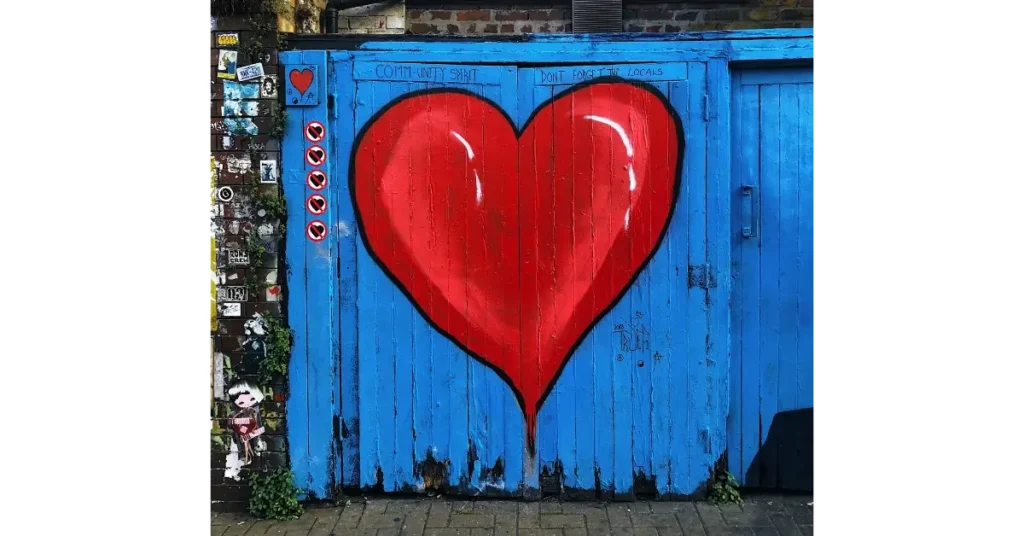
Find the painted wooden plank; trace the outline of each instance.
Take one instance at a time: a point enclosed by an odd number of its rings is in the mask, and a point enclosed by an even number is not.
[[[329,200],[335,215],[333,227],[338,259],[339,279],[336,317],[339,322],[339,378],[335,395],[336,411],[341,421],[336,432],[341,441],[339,462],[336,466],[336,481],[344,486],[358,486],[358,465],[359,461],[358,426],[358,307],[357,299],[358,287],[356,249],[358,229],[349,191],[348,172],[354,134],[355,111],[353,106],[341,104],[354,102],[354,85],[350,82],[352,63],[347,57],[333,63],[335,78],[330,82],[330,90],[337,92],[335,111],[336,117],[329,126],[337,144],[331,148],[332,155],[337,155],[328,184]]]
[[[732,358],[740,360],[741,374],[741,388],[740,392],[742,412],[741,417],[741,447],[742,470],[735,476],[748,486],[758,486],[760,482],[757,476],[759,466],[753,463],[760,444],[760,391],[760,366],[758,356],[758,347],[760,339],[760,321],[759,292],[761,279],[760,264],[760,237],[753,237],[742,242],[741,253],[742,280],[738,283],[742,288],[742,302],[733,304],[741,309],[740,353]],[[735,148],[738,155],[735,169],[738,185],[754,185],[760,197],[760,130],[759,109],[760,103],[758,86],[741,86],[737,92],[739,97],[736,107],[738,114],[739,143]]]
[[[802,407],[813,407],[813,86],[809,84],[800,84],[798,92],[798,126],[799,154],[798,158],[799,180],[799,203],[797,260],[799,302],[798,313],[799,344],[796,383],[798,393],[797,398]]]
[[[432,455],[438,463],[451,463],[451,447],[449,433],[454,407],[464,408],[465,401],[453,404],[451,374],[456,365],[455,360],[460,352],[451,341],[430,327],[430,337],[432,348],[432,403],[424,410],[433,412]],[[435,212],[434,217],[430,222],[433,240],[437,243],[445,243],[449,240],[445,232],[448,214]],[[450,474],[457,474],[460,469],[455,466],[448,466]],[[431,83],[428,88],[440,87]]]
[[[530,424],[524,421],[524,450],[522,471],[523,477],[523,496],[529,498],[536,498],[540,496],[540,487],[539,482],[541,459],[539,448],[541,430],[539,424],[541,417],[538,413],[536,435],[532,444],[527,433]],[[536,95],[537,89],[532,89],[524,85],[518,90],[517,126],[522,129],[538,104],[545,98],[542,94],[539,101]],[[520,195],[520,225],[524,226],[533,221],[531,217],[533,208],[522,200],[522,195]],[[537,252],[533,249],[521,244],[520,254],[522,262],[531,256],[535,257]],[[520,361],[521,379],[525,384],[536,371],[530,371],[525,364]],[[537,283],[528,278],[520,276],[520,283],[523,293]],[[522,333],[522,345],[537,343],[532,334]],[[536,162],[536,158],[520,154],[520,166],[533,165],[525,162]],[[525,147],[531,147],[530,138],[523,138],[521,145]],[[527,186],[520,184],[519,188],[520,192]]]
[[[305,187],[306,166],[303,154],[304,149],[302,131],[303,125],[298,121],[286,122],[286,133],[282,143],[281,166],[286,207],[290,216],[286,231],[285,257],[287,266],[286,279],[288,287],[287,302],[289,314],[288,323],[294,334],[294,343],[288,368],[289,396],[285,406],[290,466],[297,487],[306,492],[312,491],[309,461],[309,423],[308,400],[310,394],[307,382],[307,364],[306,265],[305,206]],[[293,53],[289,63],[302,63],[301,53]]]
[[[380,399],[377,390],[378,365],[380,349],[379,336],[376,329],[379,314],[376,302],[380,292],[381,277],[379,268],[369,255],[364,245],[360,242],[357,248],[357,271],[359,275],[358,294],[358,333],[359,365],[358,369],[359,415],[359,443],[360,447],[359,478],[361,487],[370,487],[376,483],[377,470],[380,466],[379,423],[380,417],[379,413]],[[373,83],[356,83],[356,108],[355,113],[357,130],[367,122],[376,109]]]
[[[549,185],[554,183],[552,179],[540,179],[536,185],[521,186],[522,190],[530,190],[529,197],[531,201],[521,196],[521,225],[534,227],[538,242],[530,249],[530,244],[524,244],[523,248],[532,250],[524,253],[524,263],[542,263],[546,257],[545,252],[553,251],[555,247],[553,222],[542,217],[553,202],[553,193]],[[542,477],[555,474],[555,466],[558,455],[558,416],[562,394],[557,382],[538,412],[537,438],[537,450]],[[552,151],[550,147],[538,146],[535,139],[527,149],[533,151],[537,178],[554,173],[548,165],[547,152]],[[532,91],[533,99],[530,106],[532,113],[554,95],[554,88],[543,86],[535,86]],[[523,292],[541,292],[542,279],[535,275],[532,277],[524,275]],[[524,343],[539,346],[552,343],[550,341],[541,341],[539,333],[524,334]],[[536,125],[533,130],[538,131],[543,128],[553,131],[555,124]],[[542,323],[546,318],[545,311],[541,309],[536,313],[540,315]]]
[[[592,497],[595,484],[595,443],[598,424],[595,420],[595,405],[594,372],[596,351],[594,335],[592,331],[581,343],[570,359],[569,364],[563,374],[573,374],[573,388],[564,401],[573,410],[574,416],[571,429],[566,423],[560,426],[560,456],[566,468],[565,488],[572,491],[572,498]],[[573,239],[574,244],[581,240],[589,241],[591,247],[573,258],[572,274],[585,274],[576,276],[581,283],[593,281],[596,268],[593,241],[595,218],[594,211],[589,209],[594,191],[585,180],[593,164],[593,156],[582,151],[573,151],[556,144],[556,151],[566,150],[573,155],[563,176],[571,178],[571,197],[566,204],[571,205],[572,229],[577,221],[588,222],[589,228],[581,236],[574,234]],[[574,129],[564,141],[571,147],[575,146],[577,139],[585,134]],[[569,85],[554,86],[556,94],[571,89]],[[571,436],[574,450],[565,445],[567,436]],[[582,103],[577,103],[574,96],[573,108],[578,110]],[[592,307],[593,301],[580,304],[584,307]]]
[[[710,426],[709,374],[707,346],[708,326],[705,290],[689,283],[686,315],[688,376],[687,381],[687,409],[690,413],[687,441],[689,445],[687,467],[688,490],[697,490],[709,474]],[[704,120],[704,90],[706,67],[701,63],[689,63],[689,70],[686,120],[689,126],[686,135],[687,153],[683,161],[687,173],[685,194],[688,198],[687,223],[688,238],[687,264],[698,270],[707,264],[707,211],[706,124]]]
[[[729,277],[731,258],[730,191],[731,177],[729,108],[730,104],[730,76],[728,62],[723,59],[710,60],[707,67],[708,129],[707,157],[708,165],[708,257],[710,277],[709,304],[710,367],[713,410],[711,431],[712,461],[716,461],[727,448],[726,423],[730,402],[730,357],[729,352],[730,322],[730,293],[733,280]]]
[[[486,85],[497,86],[501,83],[502,67],[470,64],[464,65],[417,63],[409,63],[366,61],[356,61],[354,69],[354,79],[390,82],[405,82],[436,83],[468,85]]]
[[[639,63],[637,64],[616,64],[581,65],[538,68],[533,70],[534,75],[533,80],[536,85],[547,85],[567,87],[571,85],[603,77],[618,77],[630,80],[652,82],[659,81],[686,80],[686,69],[685,64],[677,63]]]
[[[449,372],[451,383],[449,398],[451,410],[449,425],[450,462],[451,462],[450,484],[454,486],[470,480],[469,457],[469,420],[470,404],[474,403],[470,396],[468,374],[471,360],[464,351],[453,346],[450,355],[453,364]],[[460,199],[449,196],[448,217],[455,222],[468,222],[468,199]],[[453,254],[468,255],[467,245],[459,239],[458,225],[449,225],[448,230],[449,250]],[[462,149],[458,145],[453,146],[452,137],[446,137],[445,141],[449,146],[447,153],[450,158]],[[451,278],[466,278],[468,274],[450,273]],[[469,111],[464,109],[463,116],[468,115]]]
[[[336,265],[331,238],[316,242],[305,238],[306,274],[307,388],[309,393],[307,398],[309,426],[308,448],[311,491],[315,497],[326,498],[332,492],[329,465],[336,457],[333,428],[334,406],[332,397],[337,379],[334,350],[337,335],[334,329]],[[326,55],[323,51],[306,51],[303,55],[303,63],[317,66],[316,74],[311,87],[322,95],[327,94]],[[327,126],[327,103],[324,97],[316,105],[291,109],[302,114],[302,126],[316,120]],[[328,213],[317,217],[304,210],[307,225],[315,220],[326,222],[333,216],[328,207]],[[330,176],[333,163],[330,158],[320,167]]]
[[[373,421],[378,431],[379,458],[378,463],[382,478],[374,481],[383,485],[383,491],[394,491],[396,421],[395,416],[396,393],[395,382],[395,368],[398,349],[398,337],[405,338],[408,334],[396,331],[395,320],[397,316],[395,301],[401,293],[391,282],[379,267],[368,274],[378,289],[375,299],[376,319],[374,326],[376,342],[376,371],[374,396],[377,397],[377,419]],[[374,109],[379,110],[390,102],[394,96],[393,85],[385,82],[371,82]],[[382,160],[390,156],[382,151],[375,153],[374,160]],[[388,125],[389,129],[399,128],[391,121]],[[379,210],[383,208],[375,207],[371,210]]]
[[[492,429],[490,450],[492,474],[496,474],[495,466],[500,458],[502,462],[504,475],[496,484],[500,486],[499,490],[507,494],[515,493],[522,483],[523,467],[523,456],[525,444],[525,432],[523,415],[518,403],[510,387],[496,374],[488,370],[487,387],[491,394],[491,409],[497,414],[491,419]],[[516,118],[520,115],[519,104],[518,69],[514,67],[503,67],[497,100],[510,118]],[[518,191],[501,189],[497,194],[502,196],[518,195]],[[517,259],[502,259],[503,264],[519,263]],[[518,359],[518,355],[506,355],[505,360]],[[514,285],[519,285],[517,277]],[[488,92],[494,90],[488,87]]]
[[[801,408],[796,387],[799,334],[798,316],[799,290],[798,254],[799,222],[799,163],[798,86],[794,84],[780,84],[779,89],[780,196],[779,259],[779,337],[778,396],[779,412]],[[793,74],[798,74],[807,71],[797,71]]]
[[[728,459],[728,470],[740,484],[744,484],[746,467],[742,454],[743,422],[743,390],[742,386],[744,325],[743,320],[743,302],[747,297],[743,283],[744,269],[742,253],[747,241],[739,230],[745,225],[744,218],[742,188],[743,184],[751,184],[748,169],[744,167],[742,146],[746,141],[742,133],[743,115],[742,86],[737,78],[729,89],[731,109],[728,116],[731,125],[730,138],[730,153],[733,173],[729,191],[731,205],[729,234],[733,255],[729,266],[730,280],[735,282],[731,287],[730,324],[731,336],[729,341],[730,363],[729,415],[727,421]]]
[[[646,351],[645,366],[649,371],[651,384],[650,405],[650,430],[651,456],[649,477],[654,478],[657,493],[662,495],[669,492],[670,456],[669,431],[671,385],[669,377],[669,364],[666,358],[672,330],[670,303],[673,281],[670,275],[673,271],[667,249],[667,240],[663,240],[659,251],[655,254],[647,268],[650,284],[649,310],[646,314],[649,321],[651,347]],[[671,94],[668,82],[653,84],[668,99]],[[658,165],[668,168],[677,164],[666,155],[662,155]],[[686,64],[668,64],[682,73],[686,72]],[[651,132],[652,136],[669,136],[667,132]],[[659,192],[658,196],[669,196],[671,192]]]
[[[804,84],[813,82],[813,71],[810,69],[743,69],[738,72],[739,83],[745,85],[786,84]]]
[[[562,486],[570,488],[578,488],[577,476],[579,470],[576,449],[577,444],[575,403],[576,391],[576,360],[574,355],[570,355],[555,386],[557,398],[556,435],[556,459],[562,470]],[[576,185],[572,159],[555,159],[551,203],[554,208],[552,226],[552,237],[554,244],[576,244],[573,234],[575,215],[573,210]],[[572,154],[575,129],[568,135],[558,135],[560,125],[552,125],[556,132],[554,137],[553,154]],[[577,258],[574,254],[568,263],[555,263],[555,280],[575,278]],[[571,86],[564,85],[551,87],[553,96],[568,90]],[[558,341],[560,345],[569,346],[575,341]]]
[[[779,312],[780,294],[779,290],[780,210],[780,109],[778,85],[760,86],[761,160],[760,164],[762,221],[761,232],[761,287],[760,291],[761,327],[759,351],[761,374],[761,445],[759,453],[760,465],[760,484],[766,487],[775,487],[777,471],[777,449],[764,444],[774,417],[778,410],[779,352],[780,331]]]
[[[688,293],[687,289],[688,273],[688,227],[689,197],[686,193],[689,186],[690,174],[688,166],[689,155],[692,150],[687,139],[681,172],[680,192],[665,241],[665,246],[670,266],[669,317],[672,330],[665,359],[669,366],[668,373],[672,387],[669,393],[669,441],[670,471],[668,475],[670,493],[682,495],[691,492],[688,461],[691,444],[687,441],[689,427],[691,422],[687,394],[689,361],[688,354],[686,320]],[[689,84],[685,82],[672,82],[669,86],[669,99],[682,120],[684,136],[689,137],[688,132],[692,127],[688,107]]]
[[[396,287],[392,285],[395,351],[392,381],[394,388],[394,427],[393,460],[392,488],[397,491],[405,489],[413,479],[413,461],[414,457],[413,440],[414,429],[413,420],[413,368],[412,357],[415,353],[415,341],[412,336],[414,319],[418,315],[409,299]],[[404,83],[390,83],[391,101],[413,90],[412,84]],[[412,220],[412,210],[409,210],[409,228],[420,224]]]

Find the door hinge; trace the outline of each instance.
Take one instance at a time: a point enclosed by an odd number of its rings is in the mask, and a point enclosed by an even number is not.
[[[717,280],[711,268],[710,264],[705,264],[701,265],[688,265],[688,288],[697,287],[706,290],[717,287]]]
[[[703,121],[708,122],[709,120],[709,102],[708,93],[706,89],[702,94],[702,117]]]
[[[336,94],[332,93],[328,95],[327,107],[330,119],[337,119],[337,115],[338,113],[336,103]]]

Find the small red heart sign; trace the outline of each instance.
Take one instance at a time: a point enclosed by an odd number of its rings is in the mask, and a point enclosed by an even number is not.
[[[534,443],[537,412],[569,356],[592,327],[619,300],[654,253],[666,229],[678,192],[684,133],[677,115],[656,89],[635,83],[601,81],[578,86],[539,107],[519,134],[500,109],[481,97],[453,90],[429,90],[402,97],[377,114],[358,136],[353,157],[352,194],[366,249],[435,327],[473,356],[496,370],[513,389],[525,413],[529,445]]]
[[[302,69],[301,71],[297,69],[292,69],[289,74],[289,79],[291,83],[301,95],[309,88],[313,80],[313,71],[310,69]]]

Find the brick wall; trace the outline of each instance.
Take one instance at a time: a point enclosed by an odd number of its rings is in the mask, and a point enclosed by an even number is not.
[[[729,0],[658,3],[623,3],[623,30],[629,32],[673,32],[736,29],[813,27],[813,0]],[[460,35],[542,33],[572,33],[571,6],[569,2],[512,6],[498,2],[480,2],[473,5],[460,5],[420,0],[408,6],[406,13],[406,33]]]
[[[253,212],[246,200],[254,189],[252,173],[259,173],[261,162],[276,162],[279,166],[277,184],[260,184],[259,189],[277,194],[280,181],[280,162],[279,141],[270,136],[275,108],[280,105],[275,93],[279,88],[265,79],[251,80],[243,93],[233,80],[218,77],[221,49],[236,53],[235,68],[261,62],[267,75],[276,75],[279,81],[277,51],[272,49],[262,58],[247,58],[241,45],[218,41],[218,36],[237,34],[242,45],[253,35],[243,18],[218,18],[211,23],[211,147],[214,197],[212,219],[212,278],[215,283],[212,299],[216,304],[211,330],[211,496],[216,510],[238,510],[247,508],[249,493],[246,477],[250,471],[288,466],[284,421],[284,381],[269,386],[259,382],[258,369],[265,332],[261,317],[281,317],[282,287],[278,284],[279,274],[283,274],[277,254],[280,244],[276,238],[279,222],[266,220]],[[248,442],[267,447],[248,464],[238,468],[238,479],[226,475],[233,441],[240,447],[237,433],[233,435],[231,418],[239,409],[230,393],[231,387],[241,387],[243,382],[260,391],[262,399],[257,405],[265,432]],[[246,251],[245,238],[252,232],[267,250],[262,259],[242,259],[238,254]],[[224,187],[230,188],[234,198],[227,202],[217,201],[217,193]],[[247,288],[243,297],[238,287],[247,287],[247,281],[266,283],[267,287]],[[244,448],[238,452],[244,458]]]

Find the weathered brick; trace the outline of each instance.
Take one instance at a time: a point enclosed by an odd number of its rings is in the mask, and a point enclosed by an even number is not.
[[[674,15],[674,20],[681,21],[697,21],[702,11],[690,10],[688,11],[677,11]]]
[[[488,24],[484,26],[483,31],[485,33],[497,33],[498,31],[498,25],[496,24]]]
[[[664,20],[672,18],[672,14],[669,10],[661,9],[647,9],[638,11],[638,17],[648,20]]]
[[[404,29],[405,25],[405,17],[401,16],[387,16],[386,19],[386,28],[391,29]]]
[[[524,11],[494,11],[494,21],[523,21],[528,20],[528,13]]]
[[[799,3],[800,6],[809,8],[813,7],[813,0],[800,0]]]
[[[769,8],[760,8],[751,10],[747,14],[747,18],[751,20],[761,21],[778,19],[779,15],[779,11],[777,9]]]
[[[503,33],[514,33],[515,29],[515,25],[511,23],[506,23],[508,24],[502,24],[500,27],[500,32]]]
[[[740,20],[740,11],[735,9],[715,9],[705,11],[704,16],[704,21],[736,21]]]
[[[671,33],[678,32],[682,32],[683,30],[684,29],[680,26],[673,25],[669,24],[665,24],[665,32]]]
[[[793,7],[798,4],[798,0],[761,0],[761,3],[768,6],[784,6]]]
[[[456,34],[460,33],[460,29],[458,25],[452,24],[447,24],[446,27],[447,33],[452,34]]]
[[[351,29],[383,29],[386,25],[386,17],[380,16],[364,16],[360,17],[349,17],[349,24]]]
[[[813,19],[813,10],[809,9],[785,9],[780,12],[780,18],[785,21],[798,20],[808,20]]]
[[[542,9],[540,10],[533,10],[529,12],[529,16],[530,20],[564,20],[568,18],[565,11],[558,9]]]
[[[454,12],[446,10],[431,10],[429,12],[431,20],[452,20]]]
[[[436,34],[441,32],[435,25],[426,23],[412,23],[408,28],[408,30],[415,34]]]
[[[417,9],[408,9],[405,15],[411,19],[418,19],[423,17],[426,12],[425,10]]]
[[[487,21],[491,20],[491,10],[467,10],[457,12],[456,19],[460,21]]]
[[[525,24],[520,27],[520,32],[525,33],[531,33],[533,32],[533,28],[531,24]]]
[[[661,25],[650,25],[652,26],[647,26],[644,30],[645,32],[650,33],[659,33],[663,30]]]
[[[629,24],[627,27],[626,31],[629,32],[642,32],[644,29],[644,27],[636,24]]]

